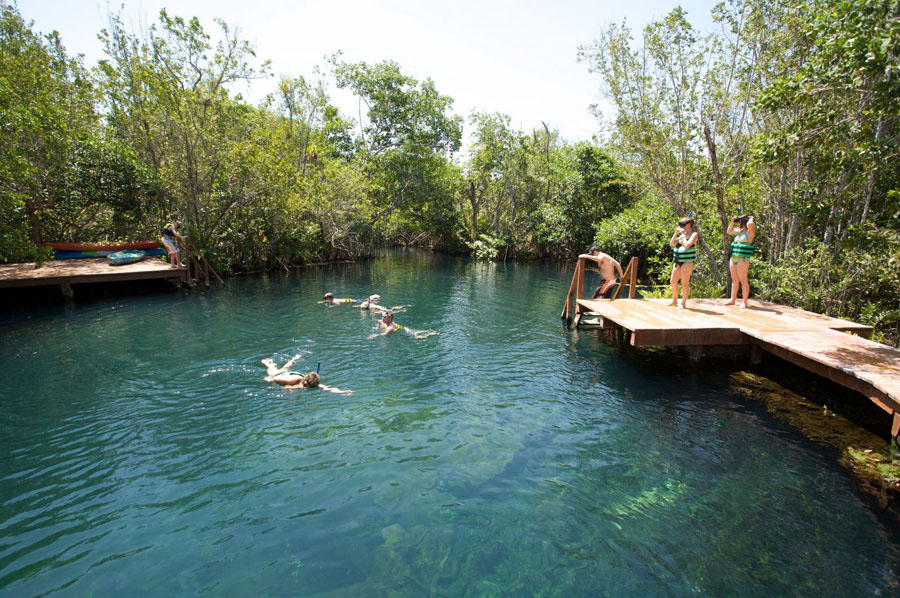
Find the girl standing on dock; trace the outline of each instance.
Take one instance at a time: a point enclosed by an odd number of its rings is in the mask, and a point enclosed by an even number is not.
[[[183,267],[184,265],[181,261],[179,248],[175,241],[176,237],[183,241],[184,237],[176,231],[182,224],[179,220],[172,223],[168,223],[162,230],[162,242],[166,249],[169,255],[172,267],[175,268]]]
[[[735,305],[737,299],[739,283],[742,289],[743,304],[739,307],[746,308],[750,291],[748,278],[750,259],[754,251],[755,226],[752,216],[745,215],[734,217],[729,225],[727,233],[736,236],[731,244],[730,270],[732,279],[731,294],[730,301],[725,305]]]
[[[681,218],[669,244],[673,249],[673,267],[670,280],[672,295],[672,301],[669,305],[678,306],[678,282],[681,281],[682,291],[682,301],[679,308],[685,308],[690,289],[690,278],[694,269],[696,258],[696,243],[699,235],[694,229],[694,219],[690,217]]]

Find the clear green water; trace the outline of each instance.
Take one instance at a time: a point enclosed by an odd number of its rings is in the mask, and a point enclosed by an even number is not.
[[[728,390],[727,373],[700,369],[681,374],[676,357],[648,358],[605,345],[593,332],[563,332],[558,316],[571,272],[560,267],[492,265],[419,254],[394,254],[366,263],[290,274],[236,278],[206,294],[163,294],[0,313],[0,596],[125,596],[847,596],[897,596],[900,553],[897,531],[886,526],[830,456]],[[353,298],[380,291],[386,304],[413,304],[397,321],[414,328],[439,330],[441,335],[418,341],[399,334],[368,340],[377,320],[350,307],[327,307],[315,303],[328,290]],[[262,357],[282,358],[304,352],[298,370],[314,369],[320,359],[324,382],[356,391],[347,397],[314,390],[288,390],[263,382]]]

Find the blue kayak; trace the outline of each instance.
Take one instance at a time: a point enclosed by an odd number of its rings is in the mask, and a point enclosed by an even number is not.
[[[143,251],[135,250],[124,250],[109,254],[107,257],[111,265],[122,265],[137,262],[143,259],[147,256]]]

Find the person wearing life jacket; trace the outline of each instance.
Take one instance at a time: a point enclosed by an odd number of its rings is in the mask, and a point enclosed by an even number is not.
[[[358,306],[361,309],[367,309],[371,311],[391,311],[386,308],[376,303],[381,299],[381,295],[377,294],[372,294],[366,299],[361,302]]]
[[[358,301],[351,298],[335,298],[333,293],[329,292],[323,296],[323,300],[318,303],[330,304],[334,305],[349,304],[356,304],[361,303]]]
[[[388,309],[382,313],[382,319],[377,323],[377,328],[384,330],[380,334],[382,336],[390,334],[391,332],[398,331],[404,332],[411,336],[418,341],[429,337],[438,335],[438,332],[431,330],[416,330],[397,324],[394,320],[394,315],[392,310]],[[377,333],[369,336],[370,339],[377,337]]]
[[[377,325],[379,329],[383,329],[382,335],[387,335],[394,331],[402,331],[406,329],[402,326],[394,322],[393,312],[390,310],[385,310],[382,315],[382,318]]]
[[[162,236],[161,240],[168,253],[172,267],[175,268],[184,267],[185,264],[181,262],[180,255],[180,250],[175,241],[176,238],[183,240],[183,236],[176,231],[182,225],[181,221],[176,221],[173,223],[168,223],[162,229]]]
[[[695,220],[689,216],[680,220],[668,244],[673,248],[673,267],[670,279],[672,297],[671,306],[677,306],[681,309],[685,308],[690,291],[690,278],[694,269],[697,254],[696,249],[698,234],[694,229]],[[678,284],[680,280],[682,291],[682,300],[679,307],[678,302]]]
[[[725,305],[735,305],[740,285],[743,302],[739,307],[747,308],[750,290],[748,278],[749,274],[750,258],[754,252],[755,224],[752,216],[744,215],[734,217],[729,225],[727,233],[734,236],[731,246],[731,257],[729,265],[732,279],[730,300]]]

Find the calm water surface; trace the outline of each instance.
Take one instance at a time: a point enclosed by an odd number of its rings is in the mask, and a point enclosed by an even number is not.
[[[833,458],[728,389],[727,372],[681,372],[676,365],[611,348],[591,332],[563,332],[558,316],[571,272],[555,267],[483,264],[420,254],[392,254],[365,264],[231,280],[207,293],[163,294],[0,313],[0,596],[664,596],[897,596],[900,573],[900,540],[863,499]],[[418,341],[401,334],[369,339],[377,319],[354,308],[317,305],[324,291],[357,298],[379,291],[386,305],[411,304],[396,320],[410,328],[438,330],[441,335]],[[294,369],[320,369],[324,383],[355,391],[346,397],[316,390],[288,390],[265,382],[261,358],[284,360],[297,352],[304,356]]]

